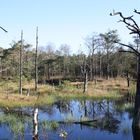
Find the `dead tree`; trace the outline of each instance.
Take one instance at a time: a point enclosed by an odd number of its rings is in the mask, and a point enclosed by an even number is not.
[[[19,63],[19,92],[21,96],[22,94],[22,66],[23,68],[22,64],[23,66],[22,61],[22,57],[23,43],[23,31],[21,31],[21,40],[20,49],[19,58],[20,56]]]
[[[125,50],[121,52],[127,52],[132,53],[136,55],[138,59],[135,61],[138,61],[137,78],[136,92],[135,101],[135,105],[134,116],[132,126],[133,128],[138,129],[140,130],[140,53],[137,49],[136,50],[133,46],[122,43],[116,42],[114,43],[118,43],[118,44],[127,48],[129,48],[129,50]],[[125,24],[127,29],[131,32],[129,33],[132,34],[137,35],[140,39],[140,30],[139,26],[135,20],[133,15],[131,16],[126,17],[120,12],[115,12],[113,9],[113,13],[110,13],[111,16],[119,15],[121,19],[119,22],[121,22]],[[134,10],[134,13],[140,15],[140,11],[139,13],[137,10]]]
[[[94,81],[92,80],[97,79],[95,77],[97,73],[97,66],[96,62],[97,64],[96,59],[95,52],[100,45],[99,44],[101,43],[99,43],[101,39],[100,39],[99,35],[94,34],[92,37],[87,38],[85,43],[88,48],[89,52],[89,68],[90,70],[89,77],[90,75],[89,80]]]
[[[86,58],[84,58],[83,63],[80,67],[81,67],[81,72],[83,76],[83,80],[84,84],[83,93],[86,93],[88,89],[88,77],[89,71],[89,67],[86,61]]]
[[[87,64],[84,69],[84,88],[83,92],[86,93],[88,89],[88,75]]]
[[[33,114],[33,140],[38,140],[38,108],[35,108]]]
[[[37,62],[38,56],[38,26],[36,29],[36,46],[35,59],[35,91],[37,94],[38,84],[38,60]]]

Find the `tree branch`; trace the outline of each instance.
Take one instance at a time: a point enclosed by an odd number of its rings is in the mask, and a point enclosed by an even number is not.
[[[0,26],[0,30],[1,29],[5,32],[7,33],[8,31],[4,29],[4,28]]]
[[[135,9],[134,8],[134,12],[138,14],[140,14],[140,12],[139,12]]]
[[[132,46],[128,45],[118,42],[114,42],[120,45],[124,46],[131,49],[133,53],[134,53],[138,56],[140,56],[140,54],[136,49],[135,50]]]
[[[113,13],[110,13],[110,16],[120,15],[119,16],[123,19],[118,22],[122,22],[126,24],[128,29],[132,31],[131,34],[139,34],[140,37],[140,29],[138,25],[133,18],[133,15],[128,17],[124,17],[122,13],[120,12],[115,12],[113,9]],[[134,10],[135,13],[140,14],[140,12],[137,12],[137,10]]]
[[[133,51],[125,50],[119,50],[119,52],[126,52],[131,53],[136,55]]]

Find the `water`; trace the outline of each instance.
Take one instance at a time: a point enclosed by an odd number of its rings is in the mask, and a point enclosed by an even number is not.
[[[87,100],[83,101],[74,100],[72,101],[59,101],[52,106],[48,106],[38,107],[39,112],[38,113],[38,123],[33,126],[33,112],[35,108],[18,108],[10,109],[0,108],[0,139],[6,140],[10,140],[14,139],[21,140],[25,139],[26,140],[36,139],[43,140],[64,140],[62,139],[71,140],[101,140],[105,139],[110,140],[133,140],[132,128],[131,127],[132,123],[133,109],[133,103],[126,102],[122,100],[118,101],[109,101],[105,100],[99,101],[91,101]],[[35,126],[37,126],[38,135],[34,139],[33,136],[35,133]],[[83,123],[80,123],[81,119]],[[93,122],[87,122],[88,120]]]

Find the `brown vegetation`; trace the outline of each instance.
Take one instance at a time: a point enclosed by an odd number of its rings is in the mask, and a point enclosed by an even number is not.
[[[95,85],[95,82],[89,82],[88,85],[88,90],[86,94],[83,94],[83,83],[81,82],[74,82],[64,81],[63,85],[58,86],[44,85],[38,85],[38,96],[35,95],[34,87],[34,83],[32,81],[29,85],[29,83],[25,82],[23,86],[23,95],[19,95],[18,92],[18,87],[17,83],[9,82],[8,88],[7,86],[6,88],[5,83],[0,89],[0,106],[10,106],[8,107],[17,106],[30,106],[48,104],[52,103],[59,99],[84,99],[86,98],[91,99],[109,98],[113,99],[116,98],[121,97],[127,94],[130,89],[132,92],[132,86],[134,89],[134,83],[131,82],[131,85],[128,89],[127,85],[127,81],[126,80],[121,78],[116,78],[118,79],[111,79],[107,80],[103,79],[98,79]],[[27,91],[29,91],[29,94],[27,94]]]

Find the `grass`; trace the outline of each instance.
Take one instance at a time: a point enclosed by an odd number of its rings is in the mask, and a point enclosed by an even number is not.
[[[39,98],[36,96],[29,96],[29,97],[24,95],[10,94],[7,98],[7,95],[0,94],[0,107],[9,107],[7,108],[15,107],[19,107],[34,106],[38,106],[46,104],[51,104],[55,102],[56,101],[54,97],[52,96],[45,95],[47,96],[43,97],[45,96],[40,96]]]
[[[5,107],[14,107],[33,106],[37,105],[39,106],[47,104],[51,104],[58,100],[62,100],[79,99],[117,99],[123,97],[128,91],[133,92],[135,92],[135,83],[131,84],[130,88],[127,87],[127,81],[121,78],[117,78],[119,79],[113,79],[107,80],[103,79],[97,80],[96,86],[94,82],[89,82],[88,87],[88,92],[84,94],[83,91],[83,83],[79,82],[75,82],[71,83],[67,81],[65,81],[63,85],[59,86],[42,85],[38,85],[38,96],[35,95],[34,87],[34,83],[33,81],[29,83],[25,82],[23,84],[23,95],[19,95],[18,92],[18,84],[11,81],[7,82],[0,82],[0,106]],[[30,96],[27,96],[27,90],[31,91],[30,92]]]

